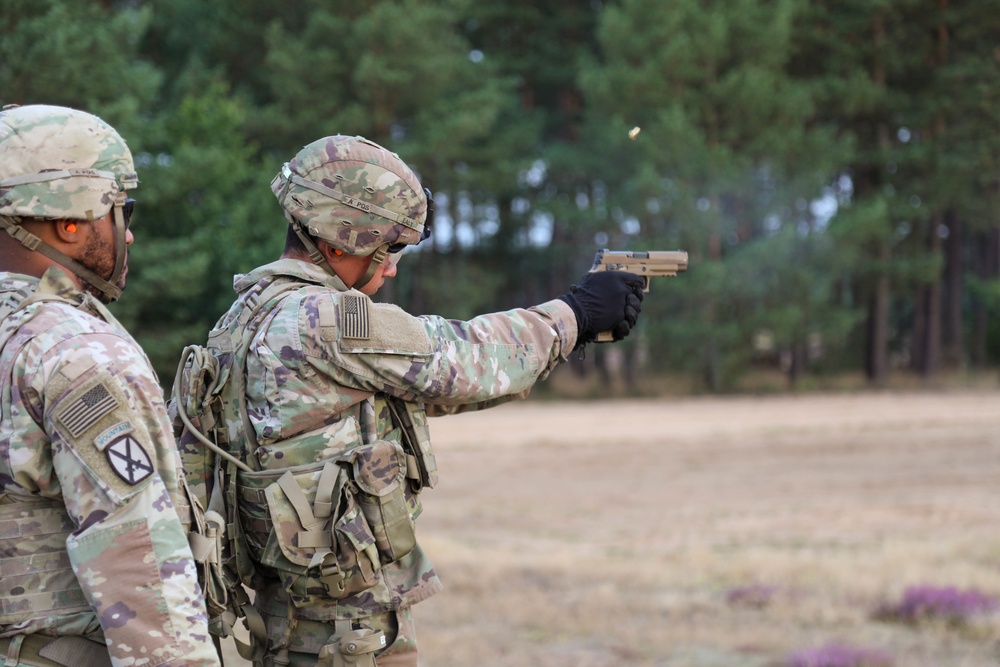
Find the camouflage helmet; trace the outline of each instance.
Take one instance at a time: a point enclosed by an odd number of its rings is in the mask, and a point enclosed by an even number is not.
[[[138,182],[131,153],[124,140],[113,128],[96,116],[69,108],[44,105],[30,105],[21,107],[5,107],[0,113],[0,215],[16,219],[25,218],[94,220],[108,215],[120,192],[136,187]]]
[[[424,227],[429,201],[416,175],[396,154],[365,138],[337,135],[323,138],[304,147],[273,179],[271,188],[293,226],[298,223],[313,236],[326,241],[334,248],[350,255],[368,256],[385,247],[416,244],[426,237]]]
[[[96,116],[70,108],[42,105],[19,106],[11,105],[0,110],[0,227],[29,250],[40,253],[71,271],[98,291],[101,300],[113,301],[120,297],[124,283],[119,284],[127,262],[127,229],[132,200],[126,198],[125,191],[136,187],[138,182],[131,153],[122,137],[109,125]],[[114,210],[114,266],[110,277],[105,277],[31,233],[22,223],[34,219],[94,221],[103,218]]]

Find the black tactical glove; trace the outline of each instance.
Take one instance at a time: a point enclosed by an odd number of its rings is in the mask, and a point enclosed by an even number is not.
[[[615,341],[623,340],[635,325],[641,309],[644,282],[642,278],[629,273],[617,271],[600,271],[586,274],[571,288],[570,293],[558,297],[572,308],[576,317],[579,331],[577,348],[595,339],[598,333],[611,330]]]

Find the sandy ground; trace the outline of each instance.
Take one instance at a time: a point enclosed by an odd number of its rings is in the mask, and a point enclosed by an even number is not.
[[[753,398],[696,398],[512,404],[488,411],[433,420],[432,431],[442,481],[426,495],[418,533],[445,583],[445,592],[415,607],[423,664],[430,667],[644,665],[680,667],[775,667],[787,665],[793,653],[834,643],[890,654],[896,667],[983,667],[1000,665],[998,618],[982,615],[961,626],[932,622],[911,626],[874,620],[875,609],[898,600],[906,586],[923,584],[974,589],[1000,599],[1000,392],[882,393]]]
[[[758,398],[721,398],[511,405],[491,411],[436,420],[432,423],[442,482],[427,498],[420,533],[448,588],[416,610],[427,665],[781,665],[793,651],[834,642],[890,650],[899,665],[997,665],[996,634],[992,628],[899,627],[870,620],[872,610],[913,584],[971,587],[1000,596],[1000,393],[880,394]],[[728,605],[727,594],[745,585],[775,592],[763,608]]]

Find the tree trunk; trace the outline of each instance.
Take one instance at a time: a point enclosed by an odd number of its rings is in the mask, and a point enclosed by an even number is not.
[[[962,316],[964,261],[963,253],[964,229],[962,221],[951,211],[946,214],[946,220],[950,231],[945,248],[946,258],[945,274],[944,321],[942,359],[945,364],[954,368],[960,365],[965,355],[964,348],[963,320]]]
[[[972,321],[973,327],[970,352],[972,365],[976,367],[985,367],[988,362],[988,304],[980,297],[974,297],[972,301]],[[989,280],[990,272],[990,244],[997,232],[992,230],[973,233],[974,241],[973,247],[977,249],[973,256],[973,270],[977,278],[982,281]]]
[[[889,277],[883,273],[876,278],[875,289],[870,305],[869,316],[869,338],[868,375],[870,383],[876,387],[884,387],[887,383],[889,371],[888,354],[890,296],[891,292]],[[883,243],[879,250],[879,257],[883,264],[887,264],[890,252],[887,243]]]
[[[706,356],[705,371],[705,380],[708,387],[711,392],[719,392],[722,388],[722,378],[717,341],[712,337],[708,338],[705,347]]]
[[[909,366],[912,371],[924,375],[925,370],[928,335],[928,315],[929,289],[927,285],[919,284],[915,291],[913,309],[912,338],[910,345],[910,361]]]
[[[891,249],[887,239],[882,239],[879,243],[876,253],[878,263],[882,268],[874,280],[874,289],[869,306],[869,333],[867,366],[869,382],[876,387],[884,387],[887,383],[889,371],[888,349],[891,294],[889,277],[886,272],[891,260]],[[884,18],[880,15],[875,17],[872,28],[875,55],[872,70],[872,80],[878,88],[884,90],[887,84],[885,58],[883,53],[886,31]],[[875,137],[880,151],[885,154],[891,145],[889,129],[884,121],[879,121],[875,131]],[[874,192],[877,184],[877,176],[870,174],[867,192]]]
[[[792,344],[791,351],[791,361],[787,375],[790,390],[796,387],[799,380],[808,370],[808,340],[801,339]]]
[[[924,359],[921,365],[921,374],[925,377],[932,377],[939,371],[941,354],[941,297],[942,291],[940,273],[927,285],[926,322],[926,338],[924,346]],[[935,215],[932,221],[930,239],[930,255],[935,258],[942,257],[942,238],[939,230],[943,223],[942,215]]]

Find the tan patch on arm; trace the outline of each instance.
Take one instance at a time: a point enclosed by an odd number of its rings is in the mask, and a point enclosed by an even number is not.
[[[152,471],[143,467],[155,465],[155,452],[149,441],[144,422],[132,408],[118,377],[103,373],[88,378],[63,396],[53,408],[53,425],[68,447],[74,451],[77,457],[92,474],[95,482],[118,502],[125,500],[144,488],[152,477]],[[127,447],[111,446],[107,434],[116,430],[129,436]]]
[[[338,335],[340,350],[346,353],[381,353],[426,356],[433,352],[432,342],[421,321],[394,305],[373,303],[365,296],[358,293],[344,293],[341,298],[338,307],[340,313]]]

